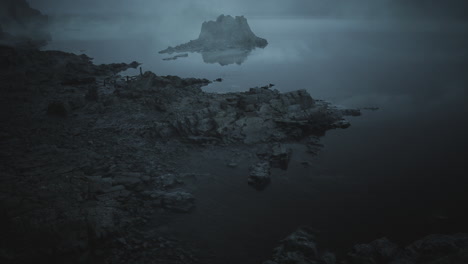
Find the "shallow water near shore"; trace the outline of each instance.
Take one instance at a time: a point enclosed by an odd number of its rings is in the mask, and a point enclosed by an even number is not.
[[[195,182],[190,184],[197,199],[197,208],[191,215],[174,215],[166,228],[178,237],[200,248],[204,257],[213,263],[258,263],[267,258],[278,241],[302,225],[312,226],[319,234],[319,244],[341,253],[355,244],[367,242],[385,236],[403,244],[431,233],[468,232],[468,203],[466,170],[468,125],[466,121],[468,76],[468,25],[454,22],[317,20],[300,18],[278,19],[255,18],[248,21],[256,35],[267,39],[270,44],[264,49],[254,50],[241,65],[234,64],[226,66],[204,63],[201,55],[190,53],[189,57],[164,62],[158,50],[196,38],[200,26],[195,23],[182,31],[193,32],[189,37],[177,32],[163,34],[158,29],[137,31],[128,36],[117,30],[97,38],[100,29],[109,33],[105,26],[90,33],[91,25],[81,24],[80,38],[71,38],[63,32],[56,31],[56,40],[46,48],[88,54],[96,63],[127,62],[135,60],[143,63],[142,67],[159,75],[175,75],[210,79],[223,78],[223,82],[211,84],[203,89],[209,92],[244,91],[251,87],[272,83],[281,92],[305,89],[314,97],[348,107],[380,107],[378,111],[363,111],[363,116],[350,119],[352,126],[345,130],[330,131],[321,139],[324,147],[316,157],[312,157],[296,146],[288,171],[274,170],[272,184],[261,193],[247,185],[248,159],[241,160],[237,168],[226,167],[227,154],[218,155],[210,149],[181,161],[189,172],[204,174]],[[135,75],[138,71],[125,73]],[[302,165],[309,160],[309,166]]]

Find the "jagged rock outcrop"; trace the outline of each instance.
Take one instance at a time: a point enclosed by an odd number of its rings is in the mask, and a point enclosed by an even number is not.
[[[245,17],[241,16],[237,16],[235,17],[222,15],[217,18],[217,21],[209,21],[202,24],[201,32],[198,39],[173,47],[169,47],[166,49],[159,52],[160,53],[189,52],[208,52],[228,50],[232,49],[247,50],[251,50],[257,48],[265,48],[268,44],[267,40],[257,37],[252,31]]]
[[[37,10],[30,7],[27,1],[23,0],[2,0],[0,3],[0,44],[16,46],[24,46],[37,47],[45,45],[49,41],[51,40],[51,36],[48,30],[48,17]],[[4,32],[2,33],[2,28]]]

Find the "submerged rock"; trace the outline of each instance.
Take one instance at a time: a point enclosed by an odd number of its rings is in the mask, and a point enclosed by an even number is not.
[[[274,167],[280,168],[286,170],[288,167],[291,156],[292,150],[283,144],[275,144],[272,148],[271,152],[270,161],[271,165]]]
[[[250,171],[248,179],[248,184],[252,186],[257,189],[261,190],[265,188],[270,182],[270,164],[267,162],[260,162],[250,167]]]

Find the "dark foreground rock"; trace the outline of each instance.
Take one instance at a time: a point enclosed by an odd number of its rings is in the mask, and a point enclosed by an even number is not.
[[[459,264],[468,263],[468,234],[442,235],[430,235],[414,242],[405,247],[402,247],[392,242],[386,238],[380,238],[368,244],[361,244],[355,245],[349,253],[341,259],[337,259],[334,254],[327,251],[321,253],[316,242],[316,238],[313,232],[306,228],[301,228],[280,242],[280,246],[275,249],[271,260],[264,262],[264,264],[332,264],[336,263],[351,264]]]

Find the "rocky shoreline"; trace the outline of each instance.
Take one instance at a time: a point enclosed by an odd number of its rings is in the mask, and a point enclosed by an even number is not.
[[[245,182],[260,190],[268,187],[270,167],[287,169],[291,153],[287,143],[303,143],[313,155],[319,146],[319,137],[328,130],[350,126],[343,117],[360,115],[360,110],[340,109],[326,102],[312,98],[305,90],[283,93],[273,89],[273,85],[252,88],[245,92],[217,94],[203,92],[202,87],[209,84],[209,80],[171,76],[159,76],[151,72],[129,77],[118,75],[122,71],[140,66],[137,62],[94,66],[90,57],[57,51],[43,51],[0,46],[1,89],[0,134],[0,206],[1,218],[0,259],[2,263],[58,262],[63,263],[202,263],[188,247],[151,229],[150,220],[168,213],[189,213],[196,205],[196,199],[184,185],[186,180],[197,175],[179,171],[175,162],[189,151],[214,146],[221,148],[242,146],[257,157],[251,160],[250,175],[245,175]],[[290,247],[283,246],[268,263],[338,263],[331,253],[301,260],[290,258]],[[381,263],[374,255],[382,250],[372,246],[359,246],[351,251],[361,259],[350,263]],[[449,244],[461,248],[466,247],[466,239],[455,235]],[[312,238],[306,231],[288,240],[307,240]],[[434,243],[433,248],[446,247],[443,243]],[[305,244],[296,250],[311,249]],[[235,161],[227,165],[236,168]]]
[[[136,62],[129,64],[94,65],[91,58],[57,51],[42,51],[1,46],[0,80],[2,84],[1,111],[1,203],[3,236],[0,257],[6,263],[26,262],[33,259],[60,259],[69,261],[70,256],[77,255],[88,261],[113,256],[117,264],[126,260],[123,251],[116,255],[110,254],[109,248],[136,247],[132,242],[138,232],[130,230],[142,225],[157,211],[189,212],[195,205],[195,197],[186,191],[177,187],[183,183],[172,164],[188,147],[199,148],[208,145],[226,147],[230,145],[263,146],[273,149],[275,144],[290,141],[301,141],[330,129],[349,126],[342,117],[346,112],[321,101],[314,100],[304,90],[282,94],[268,86],[251,89],[244,93],[214,94],[202,92],[201,87],[211,82],[205,79],[183,79],[176,76],[159,76],[150,72],[127,78],[117,75],[121,71],[139,66]],[[275,155],[259,155],[259,160],[274,165]],[[159,246],[151,245],[152,249],[143,253],[154,257]],[[159,237],[144,238],[145,243],[159,243]],[[163,263],[188,263],[168,260],[161,256]],[[165,247],[161,252],[171,251]],[[47,242],[37,243],[45,238]]]

